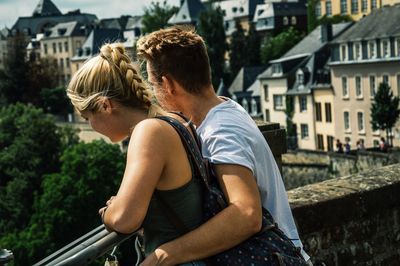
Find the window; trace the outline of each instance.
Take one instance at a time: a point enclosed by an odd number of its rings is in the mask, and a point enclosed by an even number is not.
[[[283,25],[285,25],[285,26],[289,24],[289,20],[288,17],[285,16],[283,19]]]
[[[334,149],[333,150],[334,141],[334,137],[332,136],[327,136],[327,145],[328,151],[333,151]]]
[[[377,7],[377,0],[371,0],[371,10],[374,9],[378,8]]]
[[[324,146],[323,135],[319,134],[317,134],[317,149],[320,150],[324,150]]]
[[[377,90],[376,85],[376,80],[375,76],[371,76],[369,77],[370,85],[370,96],[373,97],[375,96]]]
[[[69,48],[67,40],[65,43],[64,41],[64,51],[67,52],[69,51]]]
[[[48,54],[48,48],[47,44],[44,44],[44,54]]]
[[[358,0],[352,0],[351,3],[351,13],[354,14],[358,13],[359,10],[358,5]]]
[[[321,107],[321,103],[317,102],[315,103],[316,117],[316,121],[322,121]]]
[[[340,49],[341,53],[341,61],[346,61],[347,59],[347,46],[346,44],[342,44]]]
[[[361,44],[362,43],[357,42],[359,43],[355,43],[354,46],[354,60],[360,60],[362,59]]]
[[[297,72],[297,82],[302,85],[304,84],[304,75],[302,71],[301,70]]]
[[[67,81],[68,83],[71,79],[71,75],[69,74],[67,74]]]
[[[273,96],[274,100],[274,108],[277,109],[283,109],[283,96],[281,95],[275,95]]]
[[[76,41],[76,48],[81,48],[81,41],[77,40],[79,41]]]
[[[54,55],[56,52],[56,43],[52,43],[53,53]]]
[[[349,94],[347,81],[347,77],[342,77],[342,95],[343,93],[342,97],[345,98],[349,98]]]
[[[347,0],[340,0],[340,10],[341,14],[347,14]]]
[[[382,82],[387,84],[388,86],[389,84],[389,76],[387,75],[383,75],[382,78]]]
[[[375,139],[373,141],[373,146],[375,147],[379,147],[379,140]]]
[[[307,111],[307,96],[299,96],[299,102],[300,108],[300,112],[304,112]]]
[[[400,97],[400,74],[398,74],[397,77],[397,96]]]
[[[264,84],[263,86],[264,92],[264,100],[268,102],[269,101],[268,88],[268,84]]]
[[[396,42],[396,52],[395,56],[398,57],[400,57],[400,38],[397,38],[395,42]]]
[[[372,58],[376,58],[376,45],[375,41],[371,41],[369,42],[368,43],[368,52],[370,60]]]
[[[327,0],[326,3],[326,14],[327,16],[331,16],[332,14],[332,7],[331,0]]]
[[[315,15],[317,18],[321,17],[321,3],[318,1],[315,6]]]
[[[273,64],[272,67],[272,73],[273,75],[277,75],[282,73],[282,69],[280,64]]]
[[[242,104],[243,108],[249,113],[249,107],[248,102],[245,97],[244,99],[243,97]]]
[[[349,113],[350,112],[346,111],[344,113],[344,125],[345,131],[350,131],[350,118]]]
[[[69,68],[70,66],[70,62],[69,58],[66,58],[66,67]]]
[[[266,122],[270,122],[270,113],[269,109],[265,109],[265,120]]]
[[[361,81],[362,81],[360,76],[356,76],[355,79],[356,95],[357,98],[362,98],[363,96],[362,89],[362,85]]]
[[[326,122],[332,122],[332,116],[331,107],[331,103],[325,103],[325,108]]]
[[[60,60],[60,67],[63,68],[64,68],[64,60],[62,57]]]
[[[62,51],[62,43],[60,42],[58,44],[60,54]]]
[[[292,25],[296,25],[297,24],[297,20],[295,16],[292,16],[291,19],[291,23]]]
[[[252,99],[251,102],[251,114],[253,115],[257,115],[258,113],[258,108],[257,101],[254,99]]]
[[[364,124],[364,116],[363,112],[357,112],[358,127],[358,131],[360,132],[364,132],[365,129]]]
[[[367,12],[368,8],[368,0],[362,0],[361,3],[361,11],[363,12]]]
[[[390,57],[390,45],[389,40],[382,40],[382,57],[385,58]]]
[[[301,138],[304,139],[309,137],[308,125],[306,124],[301,124]]]

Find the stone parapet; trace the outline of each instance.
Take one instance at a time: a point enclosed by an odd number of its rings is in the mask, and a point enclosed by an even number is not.
[[[369,171],[316,183],[288,191],[289,200],[306,250],[317,265],[323,262],[327,265],[395,265],[400,261],[400,163],[388,166],[369,170]]]

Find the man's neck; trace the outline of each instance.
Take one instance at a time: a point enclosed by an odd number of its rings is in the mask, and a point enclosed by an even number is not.
[[[224,100],[219,98],[214,92],[210,93],[206,93],[201,95],[191,95],[183,105],[182,111],[186,116],[192,120],[192,121],[197,127],[200,126],[210,110],[217,105],[223,102]]]

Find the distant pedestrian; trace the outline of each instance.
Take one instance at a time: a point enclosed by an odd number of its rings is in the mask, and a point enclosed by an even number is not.
[[[339,153],[343,153],[343,145],[339,139],[337,139],[336,142],[336,152]]]
[[[380,150],[384,152],[387,152],[388,146],[387,142],[386,142],[384,137],[381,137],[380,139],[379,146]]]
[[[364,139],[359,139],[357,142],[357,150],[361,151],[365,150]]]

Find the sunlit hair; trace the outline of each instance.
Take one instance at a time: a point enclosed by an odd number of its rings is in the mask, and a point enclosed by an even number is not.
[[[170,75],[187,91],[193,93],[200,93],[206,87],[211,85],[211,73],[207,51],[204,41],[195,31],[193,27],[185,26],[174,26],[169,28],[159,30],[142,37],[138,40],[136,49],[138,57],[147,60],[150,64],[154,75],[160,83],[162,75]]]
[[[102,102],[105,98],[112,99],[124,105],[145,110],[158,109],[152,102],[152,92],[139,74],[137,67],[132,61],[126,53],[122,43],[111,43],[102,46],[98,55],[86,61],[82,67],[75,73],[70,82],[67,89],[67,94],[75,108],[81,112],[86,110],[93,111],[98,111],[101,106]]]

